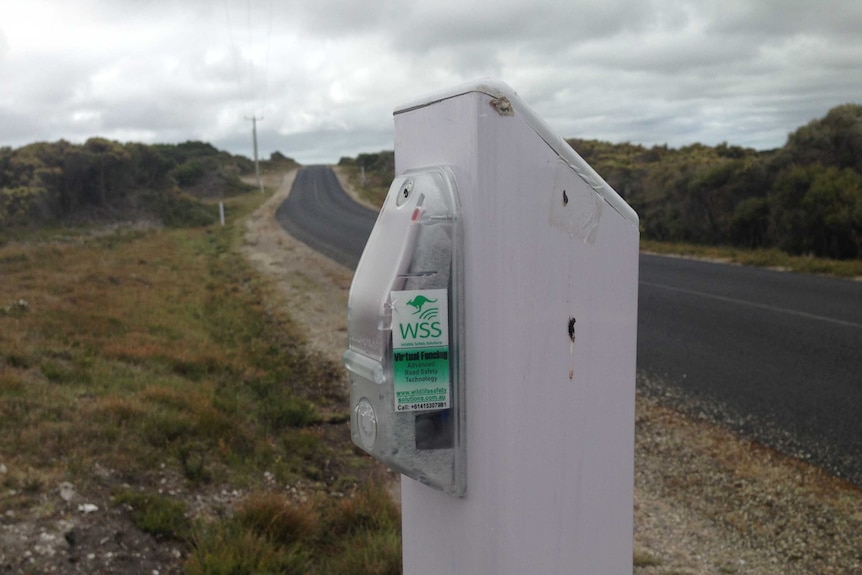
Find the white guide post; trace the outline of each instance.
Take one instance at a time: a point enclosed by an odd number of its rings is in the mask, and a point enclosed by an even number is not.
[[[403,106],[395,111],[395,173],[444,165],[453,172],[461,205],[463,240],[463,387],[465,394],[466,490],[463,497],[454,497],[404,476],[402,482],[404,574],[481,574],[631,574],[632,566],[634,417],[639,230],[637,214],[505,84],[493,82],[464,86]]]

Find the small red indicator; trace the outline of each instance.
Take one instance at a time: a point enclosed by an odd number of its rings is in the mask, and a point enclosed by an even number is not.
[[[414,222],[418,220],[421,212],[420,208],[416,207],[418,208],[415,208],[413,213],[411,217],[411,221],[415,221]]]

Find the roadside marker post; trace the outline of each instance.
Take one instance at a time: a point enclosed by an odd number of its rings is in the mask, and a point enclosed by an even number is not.
[[[344,357],[350,371],[354,442],[408,476],[401,478],[404,574],[631,574],[632,564],[635,377],[639,235],[637,214],[504,83],[486,82],[459,87],[395,109],[396,183],[403,188],[417,170],[436,170],[438,184],[422,184],[416,175],[416,190],[457,189],[457,207],[450,214],[458,223],[446,237],[457,237],[452,259],[452,277],[463,283],[457,288],[449,278],[449,339],[441,349],[451,352],[452,374],[445,399],[456,420],[454,445],[420,447],[420,414],[398,413],[382,389],[391,386],[398,406],[399,382],[406,343],[398,336],[394,361],[391,335],[378,363],[352,350]],[[396,300],[402,297],[415,307],[446,297],[446,290],[410,291],[393,283],[382,300],[380,313],[399,312]],[[355,336],[363,262],[373,259],[373,231],[352,286],[348,325],[352,349],[365,341]],[[375,228],[398,208],[388,197]],[[415,435],[405,440],[398,429],[415,429]],[[394,317],[378,325],[390,329],[399,321]],[[411,425],[399,428],[397,422],[409,415]]]

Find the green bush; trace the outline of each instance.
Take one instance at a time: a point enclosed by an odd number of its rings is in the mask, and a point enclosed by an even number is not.
[[[180,541],[186,541],[191,536],[191,523],[187,516],[187,508],[183,502],[159,495],[137,492],[129,490],[118,494],[114,500],[115,506],[125,506],[129,511],[135,525],[143,531],[152,535],[158,539],[172,539]]]
[[[209,226],[219,220],[218,206],[205,204],[193,197],[178,190],[171,190],[165,192],[150,194],[148,203],[153,211],[166,227],[176,228]]]
[[[179,165],[174,168],[170,173],[178,185],[182,187],[186,187],[191,186],[197,183],[205,176],[208,171],[203,162],[197,159],[193,159]]]

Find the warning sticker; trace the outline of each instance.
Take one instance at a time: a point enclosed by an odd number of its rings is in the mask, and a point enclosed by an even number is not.
[[[450,392],[448,308],[448,296],[446,288],[425,290],[391,291],[392,313],[392,341],[394,372],[395,411],[435,410],[448,408],[450,404]]]

